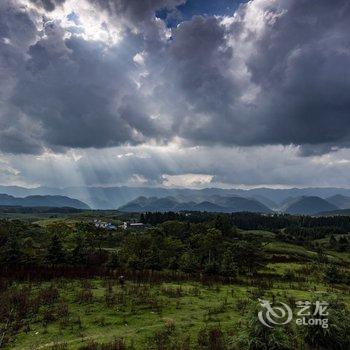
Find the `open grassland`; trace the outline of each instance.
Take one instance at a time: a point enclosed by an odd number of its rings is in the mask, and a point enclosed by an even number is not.
[[[291,260],[300,261],[314,261],[318,259],[318,255],[317,252],[309,250],[305,247],[283,242],[267,242],[264,248],[265,252],[270,254],[275,257],[278,256],[282,256],[287,258]],[[342,264],[346,265],[350,263],[350,254],[345,252],[339,252],[332,250],[327,249],[324,253],[326,259],[331,263]]]
[[[128,214],[122,216],[116,212],[87,211],[79,213],[32,213],[9,220],[0,221],[0,258],[3,265],[0,276],[0,347],[7,349],[96,350],[194,350],[264,350],[297,349],[308,350],[317,348],[346,350],[350,348],[350,247],[344,227],[350,228],[349,223],[344,219],[324,224],[309,218],[255,216],[242,214],[233,217],[198,213],[194,217],[178,214],[149,214],[143,217],[145,225],[141,230],[123,229],[109,230],[94,226],[94,218],[118,225],[124,221],[141,219]],[[298,301],[325,301],[330,303],[330,329],[299,327],[293,322],[271,329],[259,323],[258,312],[262,310],[261,303],[268,302],[277,307],[281,301],[290,306],[296,315]],[[232,225],[233,220],[246,229]]]
[[[11,342],[7,345],[6,349],[53,349],[60,348],[77,349],[92,342],[107,343],[117,339],[123,339],[126,344],[137,349],[146,349],[145,344],[152,341],[157,334],[168,327],[176,328],[177,336],[187,337],[195,349],[198,335],[203,328],[218,327],[234,337],[244,327],[246,311],[262,297],[269,300],[282,300],[292,305],[298,300],[309,300],[316,295],[323,300],[334,298],[340,299],[350,306],[350,295],[348,289],[327,286],[321,282],[321,276],[311,264],[307,269],[304,265],[276,263],[268,265],[264,270],[277,276],[274,281],[263,279],[245,279],[229,284],[212,283],[205,285],[198,282],[166,283],[139,283],[127,282],[123,287],[114,279],[68,280],[62,279],[47,283],[15,284],[9,289],[19,296],[25,292],[26,298],[25,306],[34,304],[37,310],[27,311],[21,328]],[[291,271],[295,274],[292,281],[285,281],[286,273]],[[40,305],[36,306],[35,299]]]

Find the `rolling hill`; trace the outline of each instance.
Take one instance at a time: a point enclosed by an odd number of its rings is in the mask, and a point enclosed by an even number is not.
[[[350,209],[350,197],[345,196],[338,194],[327,198],[326,200],[330,203],[334,205],[340,209]]]
[[[338,210],[322,212],[318,213],[317,216],[350,216],[350,209],[340,209]]]
[[[257,194],[257,195],[252,196],[251,198],[263,204],[267,207],[273,210],[277,208],[278,208],[278,204],[272,200],[262,195]],[[247,196],[246,198],[248,198]]]
[[[283,209],[284,213],[296,215],[298,214],[303,215],[312,215],[317,214],[323,212],[327,212],[339,209],[338,207],[319,197],[313,196],[294,198],[286,202]]]
[[[227,208],[220,206],[214,203],[212,203],[208,201],[203,201],[203,202],[193,205],[192,208],[190,206],[190,211],[198,211],[205,212],[203,211],[210,212],[224,212],[228,210]]]
[[[34,207],[54,207],[58,208],[63,207],[69,207],[79,209],[90,209],[90,207],[85,203],[79,200],[64,196],[54,196],[48,195],[44,196],[36,195],[29,196],[22,198],[9,195],[5,194],[0,194],[0,206],[11,206]]]
[[[270,208],[258,201],[254,199],[235,196],[228,197],[224,196],[217,196],[214,203],[225,208],[230,212],[246,211],[251,212],[267,213],[271,212]]]
[[[249,199],[241,197],[228,197],[214,196],[209,200],[197,202],[194,201],[184,202],[174,197],[166,197],[162,198],[152,197],[148,198],[144,197],[139,197],[120,207],[118,210],[125,212],[143,212],[148,211],[152,212],[157,211],[161,212],[168,211],[197,211],[220,212],[235,212],[244,211],[264,213],[271,213],[270,209],[261,203],[253,199]]]
[[[16,186],[0,186],[0,193],[5,193],[17,197],[24,197],[34,195],[53,195],[66,196],[78,199],[95,209],[115,209],[128,203],[136,198],[142,196],[147,198],[154,197],[162,198],[167,197],[173,197],[182,202],[189,202],[194,201],[197,203],[204,201],[212,202],[212,196],[229,197],[233,196],[254,199],[272,209],[278,208],[281,202],[285,201],[289,197],[298,198],[302,196],[316,196],[325,199],[339,194],[350,198],[350,188],[299,188],[281,189],[263,188],[241,189],[233,188],[229,189],[215,188],[194,189],[184,188],[142,187],[134,187],[122,186],[118,187],[78,186],[72,186],[63,188],[45,187],[28,188]]]

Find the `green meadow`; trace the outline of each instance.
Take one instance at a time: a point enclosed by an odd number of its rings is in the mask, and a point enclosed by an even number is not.
[[[211,215],[193,223],[183,222],[181,216],[176,220],[155,223],[140,231],[122,230],[109,231],[95,228],[91,223],[93,214],[51,216],[32,216],[2,219],[0,227],[0,243],[9,240],[0,248],[3,267],[0,279],[0,344],[3,349],[93,350],[140,349],[170,350],[201,349],[225,350],[234,349],[260,350],[281,349],[348,349],[350,329],[349,309],[350,305],[350,252],[344,243],[344,235],[320,234],[313,230],[313,237],[287,234],[282,230],[268,228],[269,224],[263,229],[242,229],[230,224],[227,217]],[[329,303],[329,328],[296,325],[295,320],[269,328],[261,324],[258,317],[263,299],[275,306],[282,302],[288,305],[296,316],[298,301],[325,301]],[[104,218],[117,224],[130,218],[111,213]],[[254,226],[254,217],[249,225]]]

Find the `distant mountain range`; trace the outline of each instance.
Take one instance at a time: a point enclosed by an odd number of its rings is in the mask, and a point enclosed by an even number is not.
[[[45,195],[43,196],[39,195],[35,195],[29,196],[22,198],[16,197],[6,194],[0,194],[0,206],[10,206],[33,207],[54,207],[58,208],[67,207],[79,209],[90,209],[90,207],[85,203],[79,200],[64,196],[50,195]]]
[[[332,196],[328,198],[327,197],[327,201],[335,206],[340,209],[350,209],[350,197],[347,197],[339,194],[337,195]]]
[[[280,210],[288,214],[313,215],[322,212],[331,211],[339,209],[338,207],[332,204],[326,200],[319,197],[313,196],[303,196],[289,201],[286,207]]]
[[[244,211],[264,213],[270,213],[273,211],[263,204],[253,199],[249,199],[241,197],[230,197],[212,196],[210,200],[197,202],[193,201],[185,202],[173,197],[158,198],[154,197],[149,198],[143,197],[139,197],[120,207],[119,210],[126,212],[139,212],[152,211],[150,212],[158,211],[162,212],[167,211],[196,211],[219,212],[233,212]]]
[[[276,203],[272,203],[270,208],[266,205],[255,199],[233,196],[229,197],[216,195],[208,197],[205,201],[192,200],[188,202],[183,200],[183,198],[167,197],[162,198],[141,196],[120,207],[119,210],[125,212],[144,212],[148,211],[153,212],[157,211],[161,212],[168,211],[189,211],[224,212],[228,213],[233,212],[248,212],[265,213],[280,212],[295,215],[318,215],[324,213],[328,215],[333,212],[337,215],[340,207],[325,199],[315,196],[288,197],[279,207],[276,207]],[[332,196],[329,200],[337,201],[341,204],[350,202],[350,197],[340,196]]]
[[[71,198],[75,198],[87,204],[94,209],[116,209],[123,206],[140,197],[150,198],[155,197],[159,199],[168,197],[175,198],[175,201],[181,203],[182,208],[188,208],[189,211],[194,205],[198,205],[203,202],[210,202],[199,205],[199,207],[209,208],[225,210],[228,205],[215,200],[215,196],[222,198],[243,198],[257,202],[264,207],[274,211],[293,211],[293,207],[288,210],[288,206],[305,197],[317,197],[326,201],[338,209],[346,209],[350,208],[350,189],[342,188],[299,188],[283,189],[255,188],[247,190],[237,189],[206,188],[197,190],[193,189],[177,188],[125,187],[127,186],[115,187],[75,187],[57,188],[47,187],[27,188],[16,186],[0,186],[0,193],[5,193],[17,197],[23,197],[35,195],[51,195],[66,196]],[[321,206],[311,204],[317,200],[312,198],[307,205],[304,200],[300,203],[301,207],[311,205],[311,211],[307,210],[305,211],[314,214],[314,209],[329,210],[325,206]],[[173,203],[168,203],[168,205],[166,200],[164,204],[172,208]],[[232,207],[236,210],[238,207]]]
[[[46,207],[42,206],[36,207],[32,207],[16,206],[10,205],[12,206],[6,206],[0,205],[0,213],[2,214],[7,213],[7,214],[11,213],[12,214],[59,214],[57,213],[63,214],[67,214],[80,213],[87,209],[79,209],[71,207]]]
[[[319,216],[350,216],[350,209],[339,209],[341,210],[336,210],[327,212],[323,212],[319,213]]]

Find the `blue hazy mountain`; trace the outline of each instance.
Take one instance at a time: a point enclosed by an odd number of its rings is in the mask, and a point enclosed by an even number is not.
[[[54,207],[58,208],[63,207],[69,207],[79,209],[90,209],[90,207],[85,203],[79,200],[71,198],[66,196],[52,195],[33,195],[22,198],[13,196],[6,194],[0,194],[0,205],[5,206],[11,206],[34,207]]]
[[[338,207],[330,203],[326,200],[319,197],[313,196],[304,196],[292,199],[291,199],[285,203],[285,206],[282,211],[289,214],[312,215],[317,214],[323,212],[327,212],[339,209]]]
[[[144,212],[148,211],[153,212],[157,211],[161,212],[168,211],[179,211],[183,210],[192,211],[223,212],[237,212],[244,211],[264,213],[269,213],[272,211],[263,204],[253,199],[249,199],[241,197],[226,197],[214,196],[209,200],[197,202],[193,201],[188,202],[184,202],[174,197],[166,197],[162,198],[152,197],[149,198],[145,197],[139,197],[120,207],[119,210],[125,212]]]
[[[336,206],[340,209],[350,209],[350,197],[338,194],[327,198],[327,201],[332,204]]]
[[[207,188],[201,189],[146,187],[129,187],[125,186],[115,187],[90,187],[86,186],[61,188],[47,187],[27,188],[16,186],[0,186],[0,193],[4,193],[18,197],[23,197],[33,195],[60,195],[78,199],[86,203],[91,207],[97,209],[115,209],[141,196],[147,197],[156,197],[160,198],[169,197],[180,198],[182,202],[189,202],[194,201],[198,203],[201,201],[211,201],[210,197],[215,195],[223,197],[236,196],[255,199],[271,209],[279,207],[282,202],[289,197],[315,196],[324,199],[335,195],[350,196],[350,189],[342,188],[300,188],[282,189],[260,188],[253,188],[248,190],[238,189]]]

